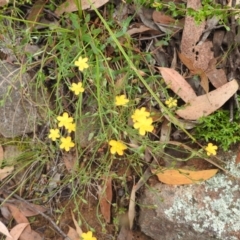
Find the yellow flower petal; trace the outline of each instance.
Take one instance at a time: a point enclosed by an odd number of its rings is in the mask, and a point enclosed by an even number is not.
[[[147,108],[143,107],[140,109],[136,109],[134,113],[131,117],[134,123],[135,122],[140,121],[144,121],[146,118],[150,116],[150,113],[146,111],[146,109]]]
[[[110,147],[111,146],[110,150],[111,154],[113,154],[117,153],[119,155],[123,155],[125,149],[126,151],[127,147],[127,146],[121,142],[119,141],[114,140],[110,140],[109,143]]]
[[[88,68],[90,66],[86,63],[88,62],[88,58],[85,58],[79,57],[77,61],[76,60],[74,64],[76,64],[74,65],[78,67],[80,71],[84,71],[83,70]]]
[[[76,124],[74,123],[67,123],[69,124],[65,125],[66,130],[67,128],[68,133],[71,133],[72,131],[75,132],[76,130]]]
[[[56,141],[56,139],[60,137],[60,136],[59,132],[60,133],[59,129],[50,129],[50,134],[48,135],[48,139],[49,137],[52,141]]]
[[[147,118],[143,121],[137,122],[135,122],[133,126],[134,126],[135,129],[139,129],[139,134],[143,136],[147,133],[145,132],[152,132],[154,128],[153,124],[152,126],[153,121],[152,118]]]
[[[68,113],[64,112],[62,116],[58,116],[57,119],[59,121],[58,126],[60,127],[64,126],[65,128],[68,124],[73,122],[73,118],[68,116]]]
[[[205,149],[207,153],[208,156],[212,155],[216,155],[217,153],[217,151],[215,151],[219,148],[211,143],[208,143],[208,145]]]
[[[116,96],[115,101],[115,105],[118,106],[122,106],[126,105],[129,101],[126,97],[125,95],[119,95],[121,96]]]
[[[171,96],[170,98],[165,101],[165,104],[170,108],[176,107],[177,105],[177,100],[172,98]]]
[[[70,149],[71,148],[75,146],[75,145],[72,141],[71,137],[69,135],[68,137],[64,138],[66,137],[61,137],[60,142],[61,140],[60,149],[64,149],[65,151],[69,151]]]
[[[81,238],[83,240],[98,240],[96,238],[92,236],[94,234],[90,231],[86,232],[88,233],[82,233]]]
[[[80,83],[75,84],[77,83],[72,83],[71,87],[69,89],[74,92],[75,95],[79,95],[80,93],[84,92],[84,88],[82,86],[82,82],[78,82]]]

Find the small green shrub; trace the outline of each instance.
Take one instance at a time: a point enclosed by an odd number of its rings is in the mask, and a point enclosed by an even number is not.
[[[199,120],[200,124],[196,127],[195,132],[195,137],[199,140],[203,139],[208,142],[215,141],[219,146],[223,148],[224,151],[228,150],[231,145],[239,141],[240,141],[240,135],[239,112],[235,113],[235,117],[233,122],[230,122],[229,117],[229,111],[225,110],[218,110],[213,114],[209,116],[205,117],[203,117]]]

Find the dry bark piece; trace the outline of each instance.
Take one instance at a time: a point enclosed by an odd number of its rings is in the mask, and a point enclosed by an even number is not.
[[[236,80],[235,79],[227,83],[215,90],[210,92],[210,93],[203,95],[189,101],[183,109],[176,110],[176,114],[181,117],[185,119],[192,120],[196,120],[200,118],[201,117],[210,115],[212,113],[221,107],[230,97],[234,95],[238,89],[238,84]]]

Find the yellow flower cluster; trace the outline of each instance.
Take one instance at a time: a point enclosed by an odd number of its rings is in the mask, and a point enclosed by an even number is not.
[[[147,112],[145,107],[140,108],[142,109],[136,109],[134,113],[131,117],[133,121],[134,125],[133,124],[134,128],[139,130],[139,134],[143,136],[148,132],[152,132],[154,128],[152,124],[153,123],[153,119],[150,117],[150,113],[148,111]],[[116,153],[119,155],[123,155],[125,149],[126,151],[127,147],[124,143],[120,142],[122,141],[111,140],[109,142],[111,155]],[[115,97],[115,105],[118,106],[126,106],[129,101],[125,95],[120,95]]]
[[[71,148],[75,146],[75,145],[72,141],[71,137],[70,136],[64,137],[60,137],[60,131],[57,127],[57,129],[50,129],[50,133],[48,136],[52,141],[56,141],[59,137],[60,139],[60,149],[64,149],[65,151],[69,151],[70,149]],[[57,118],[58,122],[58,127],[65,127],[69,134],[72,132],[75,132],[76,128],[76,124],[73,122],[73,118],[71,117],[69,117],[68,113],[64,112],[62,116],[58,116]]]
[[[153,123],[153,119],[150,117],[150,113],[146,111],[146,109],[147,108],[143,107],[140,109],[136,109],[134,113],[131,117],[133,121],[134,125],[133,124],[134,128],[139,130],[139,134],[143,136],[147,133],[145,132],[152,132],[154,128],[152,124]]]
[[[176,107],[177,105],[177,100],[172,98],[171,96],[170,98],[165,101],[165,104],[170,108]]]

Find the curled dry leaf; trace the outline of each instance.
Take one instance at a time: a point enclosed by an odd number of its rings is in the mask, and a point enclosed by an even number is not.
[[[178,185],[191,184],[198,183],[202,181],[206,180],[212,177],[217,173],[218,169],[205,170],[199,171],[192,171],[184,169],[161,169],[160,172],[157,170],[152,170],[153,174],[156,174],[159,180],[160,181],[166,184],[173,185]]]
[[[182,76],[176,71],[174,69],[162,67],[157,67],[157,68],[160,72],[163,78],[166,83],[172,90],[174,92],[186,103],[193,99],[195,99],[197,96],[192,88]]]
[[[215,111],[221,107],[230,97],[234,95],[238,89],[238,84],[236,80],[234,79],[215,90],[210,92],[210,93],[203,95],[189,101],[183,109],[180,109],[176,111],[177,115],[185,119],[192,120],[196,120],[203,116],[207,116]]]

